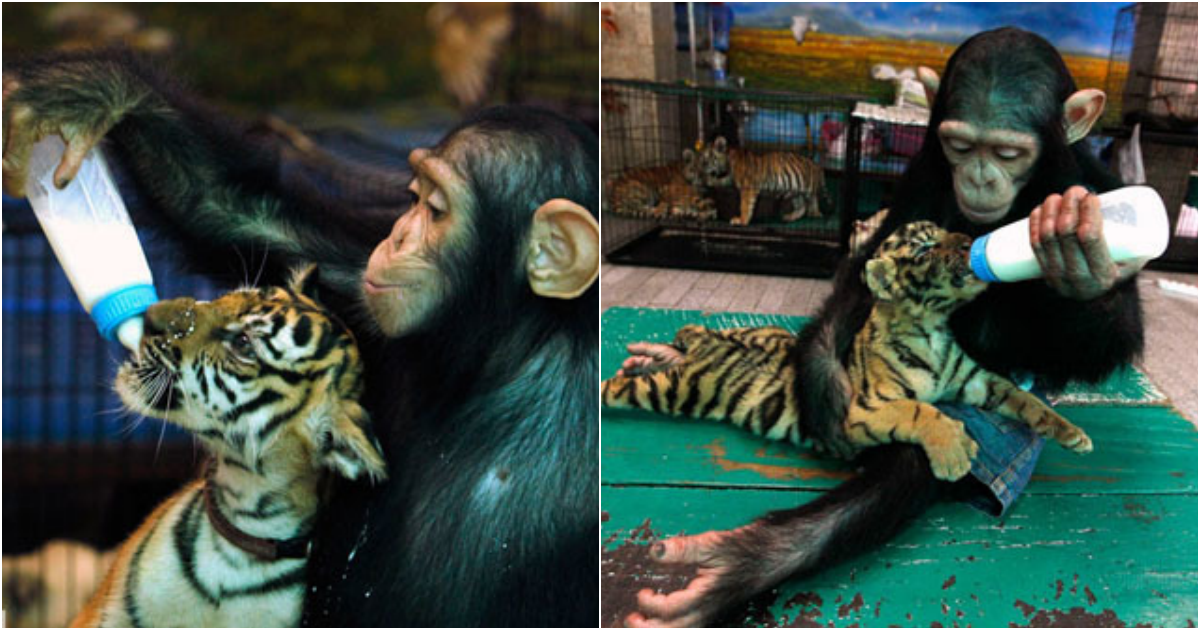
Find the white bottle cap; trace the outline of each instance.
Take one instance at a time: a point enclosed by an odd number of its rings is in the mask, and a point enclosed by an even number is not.
[[[140,341],[144,335],[144,320],[142,316],[136,316],[127,319],[118,326],[116,330],[116,337],[122,345],[136,355],[140,344]]]

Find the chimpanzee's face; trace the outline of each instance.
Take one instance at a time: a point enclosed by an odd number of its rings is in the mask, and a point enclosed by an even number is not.
[[[960,120],[945,120],[937,129],[946,158],[952,167],[955,195],[962,214],[973,223],[988,224],[998,221],[1007,215],[1020,190],[1031,176],[1040,154],[1038,136],[1029,132],[972,123]]]
[[[426,149],[416,149],[408,158],[416,176],[410,186],[414,205],[394,223],[391,234],[375,248],[369,260],[363,282],[366,304],[385,336],[396,337],[418,330],[429,323],[439,307],[451,293],[450,276],[444,268],[446,261],[441,252],[468,246],[473,207],[473,196],[463,176],[456,166],[452,151],[434,153]]]

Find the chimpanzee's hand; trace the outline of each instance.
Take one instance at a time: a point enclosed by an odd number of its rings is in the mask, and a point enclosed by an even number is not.
[[[1031,213],[1029,223],[1030,241],[1037,259],[1045,274],[1045,281],[1061,295],[1078,300],[1086,300],[1098,297],[1109,291],[1116,283],[1135,274],[1144,266],[1145,262],[1114,263],[1109,255],[1103,232],[1099,198],[1080,186],[1073,186],[1062,195],[1051,195]]]
[[[649,554],[656,561],[663,564],[696,566],[696,575],[684,589],[667,594],[659,594],[650,589],[642,589],[637,596],[638,610],[625,617],[626,627],[701,627],[711,625],[730,607],[745,601],[770,585],[761,581],[767,571],[749,571],[745,566],[745,545],[738,545],[738,539],[747,536],[749,529],[760,525],[753,524],[735,530],[727,531],[713,531],[693,536],[676,536],[656,543],[650,547]]]
[[[6,193],[24,197],[31,149],[38,141],[52,134],[60,135],[67,146],[62,160],[54,174],[54,184],[62,189],[74,178],[85,156],[123,117],[143,103],[151,93],[150,89],[130,73],[116,59],[94,58],[68,58],[42,64],[32,63],[20,68],[5,68],[3,80],[3,183]]]

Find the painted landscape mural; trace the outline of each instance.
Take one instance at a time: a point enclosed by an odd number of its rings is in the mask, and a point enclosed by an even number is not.
[[[1125,5],[1117,3],[728,3],[734,15],[729,54],[729,73],[745,77],[747,87],[805,92],[855,94],[886,103],[894,91],[891,83],[871,79],[871,66],[888,63],[898,69],[926,65],[940,72],[955,47],[976,32],[1007,25],[1020,27],[1041,34],[1059,49],[1079,86],[1105,89],[1109,72],[1125,76],[1125,64],[1119,61],[1110,69],[1109,54],[1118,12]],[[1115,116],[1119,106],[1120,94],[1110,94],[1109,116]]]

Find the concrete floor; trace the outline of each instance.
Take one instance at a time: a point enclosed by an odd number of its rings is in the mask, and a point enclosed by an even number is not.
[[[612,265],[605,263],[601,272],[602,309],[617,306],[647,307],[806,315],[813,314],[831,291],[831,281],[809,279]],[[1149,271],[1139,276],[1146,331],[1146,353],[1138,365],[1172,401],[1178,410],[1194,424],[1197,420],[1197,299],[1189,297],[1180,297],[1159,288],[1157,281],[1163,278],[1195,287],[1197,280],[1195,275]]]

